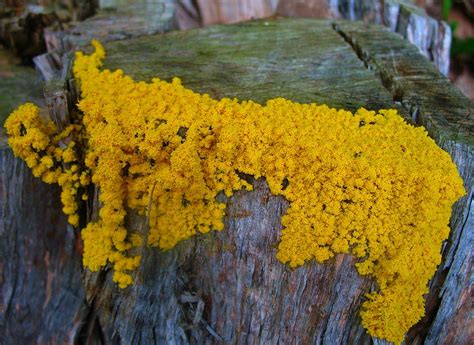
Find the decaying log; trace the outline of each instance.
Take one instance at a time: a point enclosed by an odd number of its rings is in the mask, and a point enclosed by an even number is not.
[[[53,24],[57,19],[53,13],[37,13],[26,11],[20,16],[11,16],[4,18],[0,18],[0,43],[12,50],[26,62],[30,61],[35,56],[44,53],[46,48],[43,37],[43,32],[44,28]]]
[[[359,310],[364,294],[377,288],[369,278],[359,276],[353,266],[355,261],[350,255],[340,255],[324,264],[312,262],[293,270],[277,261],[275,253],[281,229],[280,218],[288,205],[284,199],[271,195],[264,180],[251,181],[255,188],[253,192],[238,192],[228,199],[224,230],[194,237],[167,251],[146,247],[142,265],[136,273],[134,286],[121,290],[112,282],[110,269],[95,273],[84,271],[80,281],[79,255],[76,250],[77,236],[66,224],[61,213],[56,189],[32,179],[26,170],[17,173],[21,164],[4,148],[1,155],[3,193],[4,227],[0,244],[3,269],[2,283],[3,304],[0,334],[0,342],[7,344],[31,340],[35,331],[41,344],[49,341],[100,344],[379,344],[386,342],[368,336],[360,324]],[[187,87],[199,92],[205,92],[216,98],[235,97],[261,102],[281,96],[300,102],[316,102],[353,110],[363,106],[370,109],[397,108],[409,121],[426,126],[431,136],[452,155],[470,193],[455,205],[451,224],[452,233],[443,250],[443,262],[430,284],[426,317],[411,329],[405,341],[410,344],[467,344],[471,342],[469,295],[472,254],[473,212],[472,203],[473,141],[473,105],[440,74],[412,45],[387,29],[358,23],[287,19],[261,21],[136,38],[107,43],[106,68],[120,68],[137,80],[148,80],[156,75],[166,80],[179,75]],[[54,77],[48,95],[60,95],[47,101],[57,121],[63,121],[70,113],[75,91],[68,72],[71,56],[61,59],[63,70]],[[18,333],[2,331],[7,328],[20,330],[30,319],[21,305],[40,313],[38,317],[46,326],[35,328],[23,338]],[[127,228],[144,229],[145,219],[131,213],[127,219]],[[32,282],[37,280],[44,283],[37,288],[38,299],[28,299],[35,291],[24,289],[16,282]],[[29,264],[30,256],[10,258],[17,252],[11,248],[22,248],[22,253],[37,253],[39,265]],[[52,238],[42,232],[44,220],[54,230]],[[47,256],[44,248],[54,248],[60,242],[61,248]],[[57,330],[53,326],[58,318],[64,321]],[[48,295],[48,286],[55,286],[55,293]],[[69,292],[78,299],[70,303]],[[36,223],[38,230],[27,232]],[[35,194],[28,200],[26,191]],[[99,208],[95,202],[93,213]]]
[[[82,22],[76,23],[66,30],[59,30],[47,27],[44,31],[44,36],[47,52],[37,56],[33,60],[43,79],[47,81],[62,79],[61,72],[64,68],[64,62],[71,58],[65,55],[89,44],[93,38],[103,42],[127,39],[140,36],[166,32],[177,28],[175,1],[169,0],[158,0],[153,2],[145,1],[130,1],[125,4],[120,1],[106,1],[95,15]]]

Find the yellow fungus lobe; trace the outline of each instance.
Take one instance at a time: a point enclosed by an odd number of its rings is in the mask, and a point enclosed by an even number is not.
[[[73,169],[69,170],[66,163],[75,163],[76,160],[72,142],[65,150],[60,147],[66,147],[64,140],[67,136],[70,139],[78,135],[82,126],[74,125],[67,126],[60,134],[52,121],[45,121],[40,114],[40,109],[32,103],[26,103],[13,112],[8,118],[5,123],[5,127],[9,136],[8,141],[15,155],[23,159],[36,177],[41,177],[44,182],[49,183],[58,183],[62,188],[61,198],[63,205],[63,211],[68,217],[69,222],[74,226],[78,226],[79,222],[79,217],[77,213],[78,206],[75,197],[78,187],[74,182],[78,177],[78,165],[73,165]],[[63,158],[68,156],[68,159]]]
[[[423,294],[427,292],[427,284],[440,262],[441,245],[449,233],[448,223],[453,203],[465,193],[461,179],[448,153],[439,148],[423,128],[410,126],[393,110],[370,111],[363,108],[354,113],[316,104],[300,104],[281,98],[269,100],[265,105],[228,98],[216,100],[185,88],[177,77],[170,82],[154,79],[149,83],[135,81],[121,71],[100,70],[106,51],[94,40],[95,52],[90,55],[77,53],[73,71],[81,87],[82,97],[78,105],[83,114],[78,127],[86,149],[80,161],[74,142],[58,144],[71,133],[58,133],[53,125],[40,120],[37,107],[26,104],[12,114],[6,125],[13,150],[45,181],[59,183],[63,189],[64,210],[73,224],[78,224],[76,200],[88,198],[86,193],[76,191],[91,182],[99,188],[99,220],[89,223],[82,231],[85,266],[94,271],[110,263],[115,270],[114,279],[122,288],[132,283],[131,272],[139,265],[140,257],[131,255],[131,249],[142,245],[142,238],[124,228],[126,209],[134,209],[140,214],[149,215],[149,237],[146,243],[165,249],[173,248],[177,243],[199,233],[223,229],[224,205],[216,201],[216,195],[223,190],[228,197],[236,190],[253,187],[239,177],[241,173],[266,178],[272,194],[284,196],[291,204],[282,220],[283,228],[277,254],[280,261],[296,268],[309,260],[326,261],[338,253],[350,253],[360,259],[357,268],[360,274],[373,276],[380,290],[368,295],[362,307],[362,323],[371,335],[400,343],[408,329],[424,315]]]

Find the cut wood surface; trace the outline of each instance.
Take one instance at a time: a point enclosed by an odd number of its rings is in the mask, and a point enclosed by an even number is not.
[[[28,342],[30,334],[5,331],[27,327],[35,320],[40,343],[133,344],[383,344],[381,340],[370,337],[360,325],[359,309],[365,293],[377,288],[369,278],[357,275],[351,255],[340,255],[322,265],[312,261],[294,270],[274,258],[281,228],[280,218],[288,205],[284,198],[272,196],[264,180],[252,180],[254,192],[238,192],[228,199],[224,230],[194,237],[179,244],[169,252],[147,247],[133,286],[121,290],[112,282],[110,269],[97,273],[84,272],[81,281],[75,233],[65,225],[56,189],[34,180],[24,166],[3,149],[1,158],[4,220],[0,254],[3,266],[1,342],[7,344]],[[181,78],[185,86],[216,98],[235,97],[263,102],[270,98],[283,97],[300,102],[316,102],[353,110],[363,106],[369,109],[397,108],[408,121],[426,126],[433,138],[453,156],[469,194],[458,202],[453,211],[451,235],[443,250],[443,262],[431,283],[427,301],[427,315],[406,335],[408,344],[469,344],[472,340],[469,300],[473,227],[472,190],[473,154],[473,104],[457,90],[409,43],[387,29],[358,23],[286,19],[258,21],[228,26],[218,26],[106,43],[106,68],[120,68],[137,80]],[[50,88],[47,98],[52,118],[59,122],[72,105],[52,101]],[[64,81],[54,86],[71,102],[74,92],[73,83]],[[127,228],[145,229],[145,219],[132,214],[127,218]],[[13,248],[38,254],[37,264],[28,264],[30,257],[20,256]],[[51,238],[43,232],[45,225],[56,224]],[[19,288],[35,281],[40,281],[36,291]],[[43,248],[64,243],[54,255]],[[26,307],[42,316],[27,317]],[[68,303],[71,292],[78,299]],[[56,319],[64,321],[55,331]],[[25,191],[35,194],[30,199],[25,196]],[[91,213],[98,212],[96,202]],[[55,214],[57,220],[47,220]]]
[[[447,23],[430,18],[421,8],[416,6],[413,1],[401,0],[368,0],[360,1],[338,0],[218,0],[214,1],[200,0],[194,1],[182,0],[178,2],[177,15],[178,23],[181,28],[195,27],[200,24],[205,25],[221,23],[236,23],[242,21],[273,16],[296,17],[308,17],[324,19],[345,19],[353,21],[358,20],[368,23],[384,25],[392,31],[396,32],[418,47],[420,52],[432,61],[445,76],[449,72],[449,54],[451,43],[451,30]]]

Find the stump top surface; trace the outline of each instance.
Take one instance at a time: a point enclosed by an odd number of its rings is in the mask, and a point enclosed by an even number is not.
[[[432,135],[472,144],[473,120],[474,107],[471,101],[461,94],[416,48],[396,34],[390,32],[384,27],[351,22],[304,19],[277,19],[256,21],[227,26],[220,25],[204,28],[113,42],[106,44],[107,56],[105,67],[112,69],[120,68],[137,80],[149,81],[155,77],[168,80],[176,76],[181,78],[185,86],[198,92],[207,93],[213,98],[236,97],[242,100],[251,99],[261,103],[273,98],[282,97],[304,103],[312,102],[325,103],[332,107],[349,109],[353,111],[360,107],[369,109],[396,108],[405,116],[420,124],[426,125]],[[420,113],[429,123],[419,121]]]
[[[168,80],[176,76],[181,78],[185,86],[199,92],[207,93],[213,98],[236,97],[243,100],[251,99],[263,104],[268,99],[283,97],[300,102],[326,103],[334,107],[343,107],[353,110],[363,106],[369,108],[393,107],[392,97],[373,73],[365,68],[363,62],[358,59],[351,47],[334,29],[330,21],[299,20],[278,20],[258,21],[228,26],[214,26],[202,29],[179,32],[124,41],[118,41],[106,45],[107,54],[106,67],[113,69],[120,68],[136,79],[149,81],[154,77]]]

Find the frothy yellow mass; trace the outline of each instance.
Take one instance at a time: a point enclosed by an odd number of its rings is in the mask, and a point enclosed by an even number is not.
[[[100,205],[99,220],[90,223],[81,231],[84,242],[84,265],[94,272],[110,262],[115,270],[114,279],[122,288],[132,283],[131,273],[139,264],[140,257],[131,255],[129,250],[140,245],[141,238],[123,225],[127,209],[133,209],[144,215],[149,212],[149,244],[167,249],[196,234],[223,229],[224,205],[216,201],[216,195],[222,190],[229,196],[236,190],[253,188],[238,175],[242,173],[266,178],[272,194],[284,196],[291,204],[282,220],[283,228],[277,254],[279,261],[296,267],[311,259],[324,262],[338,253],[351,253],[360,259],[357,268],[360,274],[374,276],[380,290],[368,295],[361,312],[362,322],[371,335],[401,343],[405,332],[424,315],[423,295],[428,291],[427,284],[441,260],[441,244],[448,236],[451,207],[464,193],[462,181],[448,153],[439,148],[423,128],[410,126],[393,110],[369,111],[363,108],[354,113],[315,104],[300,104],[281,98],[269,100],[265,105],[228,98],[216,100],[185,88],[177,77],[170,83],[157,79],[150,82],[136,82],[121,71],[100,70],[106,52],[98,42],[92,42],[96,50],[90,55],[77,53],[73,71],[80,85],[82,97],[78,105],[83,114],[80,123],[67,128],[68,133],[59,133],[51,123],[42,121],[35,105],[24,105],[12,114],[6,124],[12,148],[46,182],[57,182],[62,186],[65,211],[73,224],[77,225],[77,190],[91,181],[100,189]],[[74,131],[80,131],[85,149],[81,162],[72,141],[61,143]]]

